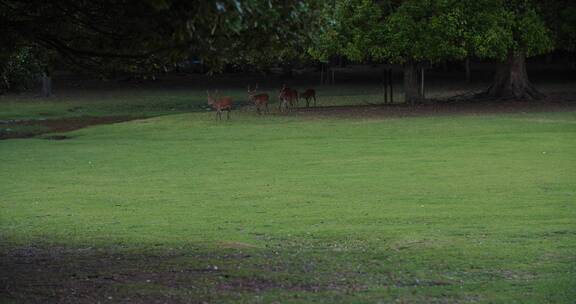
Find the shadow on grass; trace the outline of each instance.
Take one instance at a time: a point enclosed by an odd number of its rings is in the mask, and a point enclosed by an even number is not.
[[[313,302],[347,302],[363,299],[369,301],[377,299],[400,299],[416,290],[424,293],[427,299],[447,296],[458,298],[459,282],[403,275],[388,263],[374,264],[369,254],[354,252],[343,253],[310,251],[306,253],[298,249],[288,249],[278,253],[278,248],[258,248],[225,244],[219,248],[169,249],[158,249],[153,246],[147,249],[137,248],[110,249],[87,247],[82,248],[60,247],[15,247],[0,249],[0,302],[33,303],[220,303],[229,302],[283,302],[290,301]],[[437,289],[445,289],[446,293],[426,294]]]
[[[312,256],[305,259],[277,255],[274,251],[250,248],[225,248],[210,251],[197,249],[180,252],[163,250],[151,252],[118,252],[110,249],[53,247],[49,248],[29,247],[15,247],[0,252],[0,301],[12,301],[20,303],[93,303],[101,302],[140,303],[192,303],[234,301],[264,293],[279,293],[296,297],[300,294],[337,293],[350,293],[364,289],[353,271],[335,273],[322,268],[324,261],[320,258]]]

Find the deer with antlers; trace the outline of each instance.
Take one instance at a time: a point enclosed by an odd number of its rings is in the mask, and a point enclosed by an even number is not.
[[[300,94],[300,97],[305,99],[306,101],[306,107],[309,107],[310,100],[313,99],[314,101],[314,107],[316,107],[316,93],[314,89],[310,89],[310,88]]]
[[[251,90],[249,85],[248,88],[248,94],[249,100],[255,104],[258,114],[261,114],[261,108],[264,107],[265,112],[268,113],[268,108],[269,96],[267,93],[255,94],[258,89],[258,85],[257,83],[254,89],[255,90]]]
[[[216,115],[217,119],[222,120],[222,111],[227,111],[227,119],[230,119],[230,114],[233,105],[232,98],[228,96],[221,97],[213,97],[217,96],[218,92],[216,90],[214,96],[210,93],[207,89],[208,106],[209,105],[216,110]]]
[[[289,110],[289,107],[294,107],[298,102],[298,93],[296,90],[289,88],[284,84],[282,88],[280,90],[279,99],[280,103],[279,108],[281,112],[283,107],[284,107]]]

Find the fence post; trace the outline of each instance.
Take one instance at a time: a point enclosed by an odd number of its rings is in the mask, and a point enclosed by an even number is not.
[[[392,69],[388,69],[388,82],[390,89],[390,103],[392,104],[394,103],[393,96],[393,78]]]

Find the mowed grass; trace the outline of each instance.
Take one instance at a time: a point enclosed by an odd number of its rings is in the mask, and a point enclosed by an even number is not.
[[[172,302],[274,302],[379,303],[573,303],[576,294],[576,112],[473,116],[454,116],[394,119],[318,119],[276,115],[259,117],[251,113],[234,113],[232,121],[216,122],[212,113],[179,114],[84,129],[69,133],[70,140],[19,139],[0,142],[0,234],[3,262],[17,260],[20,250],[56,251],[47,261],[61,267],[45,269],[54,285],[19,284],[4,299],[35,299],[64,294],[69,285],[107,277],[116,278],[102,284],[88,299],[116,302],[156,299]],[[3,275],[10,282],[9,275],[33,282],[40,274],[22,272]],[[6,264],[3,269],[27,269]]]

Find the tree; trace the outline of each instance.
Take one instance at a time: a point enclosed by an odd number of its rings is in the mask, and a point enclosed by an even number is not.
[[[383,44],[378,46],[375,53],[383,58],[387,58],[393,62],[402,64],[404,68],[405,98],[408,103],[414,103],[424,98],[423,91],[419,90],[420,84],[419,70],[423,74],[421,65],[425,63],[434,64],[451,59],[464,59],[467,55],[465,40],[465,14],[459,6],[459,1],[445,0],[428,0],[424,1],[408,0],[403,2],[388,17],[385,21],[381,37]]]
[[[404,65],[405,100],[410,103],[416,102],[423,97],[418,89],[418,67],[423,63],[433,64],[446,60],[459,60],[472,56],[494,59],[498,61],[494,82],[484,94],[489,97],[528,100],[538,99],[542,96],[530,82],[526,69],[526,58],[548,52],[553,49],[553,37],[542,16],[542,10],[553,17],[546,19],[557,28],[555,38],[569,49],[574,45],[574,5],[561,0],[555,0],[558,6],[570,7],[570,10],[543,9],[544,4],[529,0],[414,0],[392,1],[356,0],[336,0],[324,9],[322,21],[311,54],[321,59],[330,54],[340,54],[356,60],[370,58],[388,61]]]
[[[452,0],[432,0],[381,1],[377,2],[370,0],[337,0],[334,5],[328,5],[323,11],[321,24],[311,54],[319,58],[325,58],[330,54],[342,55],[357,61],[368,59],[385,60],[404,66],[405,101],[412,104],[424,98],[420,89],[418,72],[424,62],[433,63],[448,59],[460,59],[465,57],[467,52],[464,42],[464,16],[462,11],[456,9],[458,1]]]
[[[474,52],[480,57],[495,58],[499,60],[493,84],[484,94],[490,97],[502,99],[535,100],[544,97],[529,80],[526,68],[526,58],[551,51],[553,47],[553,41],[550,33],[537,9],[536,5],[530,0],[484,0],[482,1],[467,1],[469,10],[477,9],[481,11],[470,12],[472,16],[470,23],[475,35],[472,35],[473,47]],[[490,9],[487,10],[477,6],[482,4]]]

